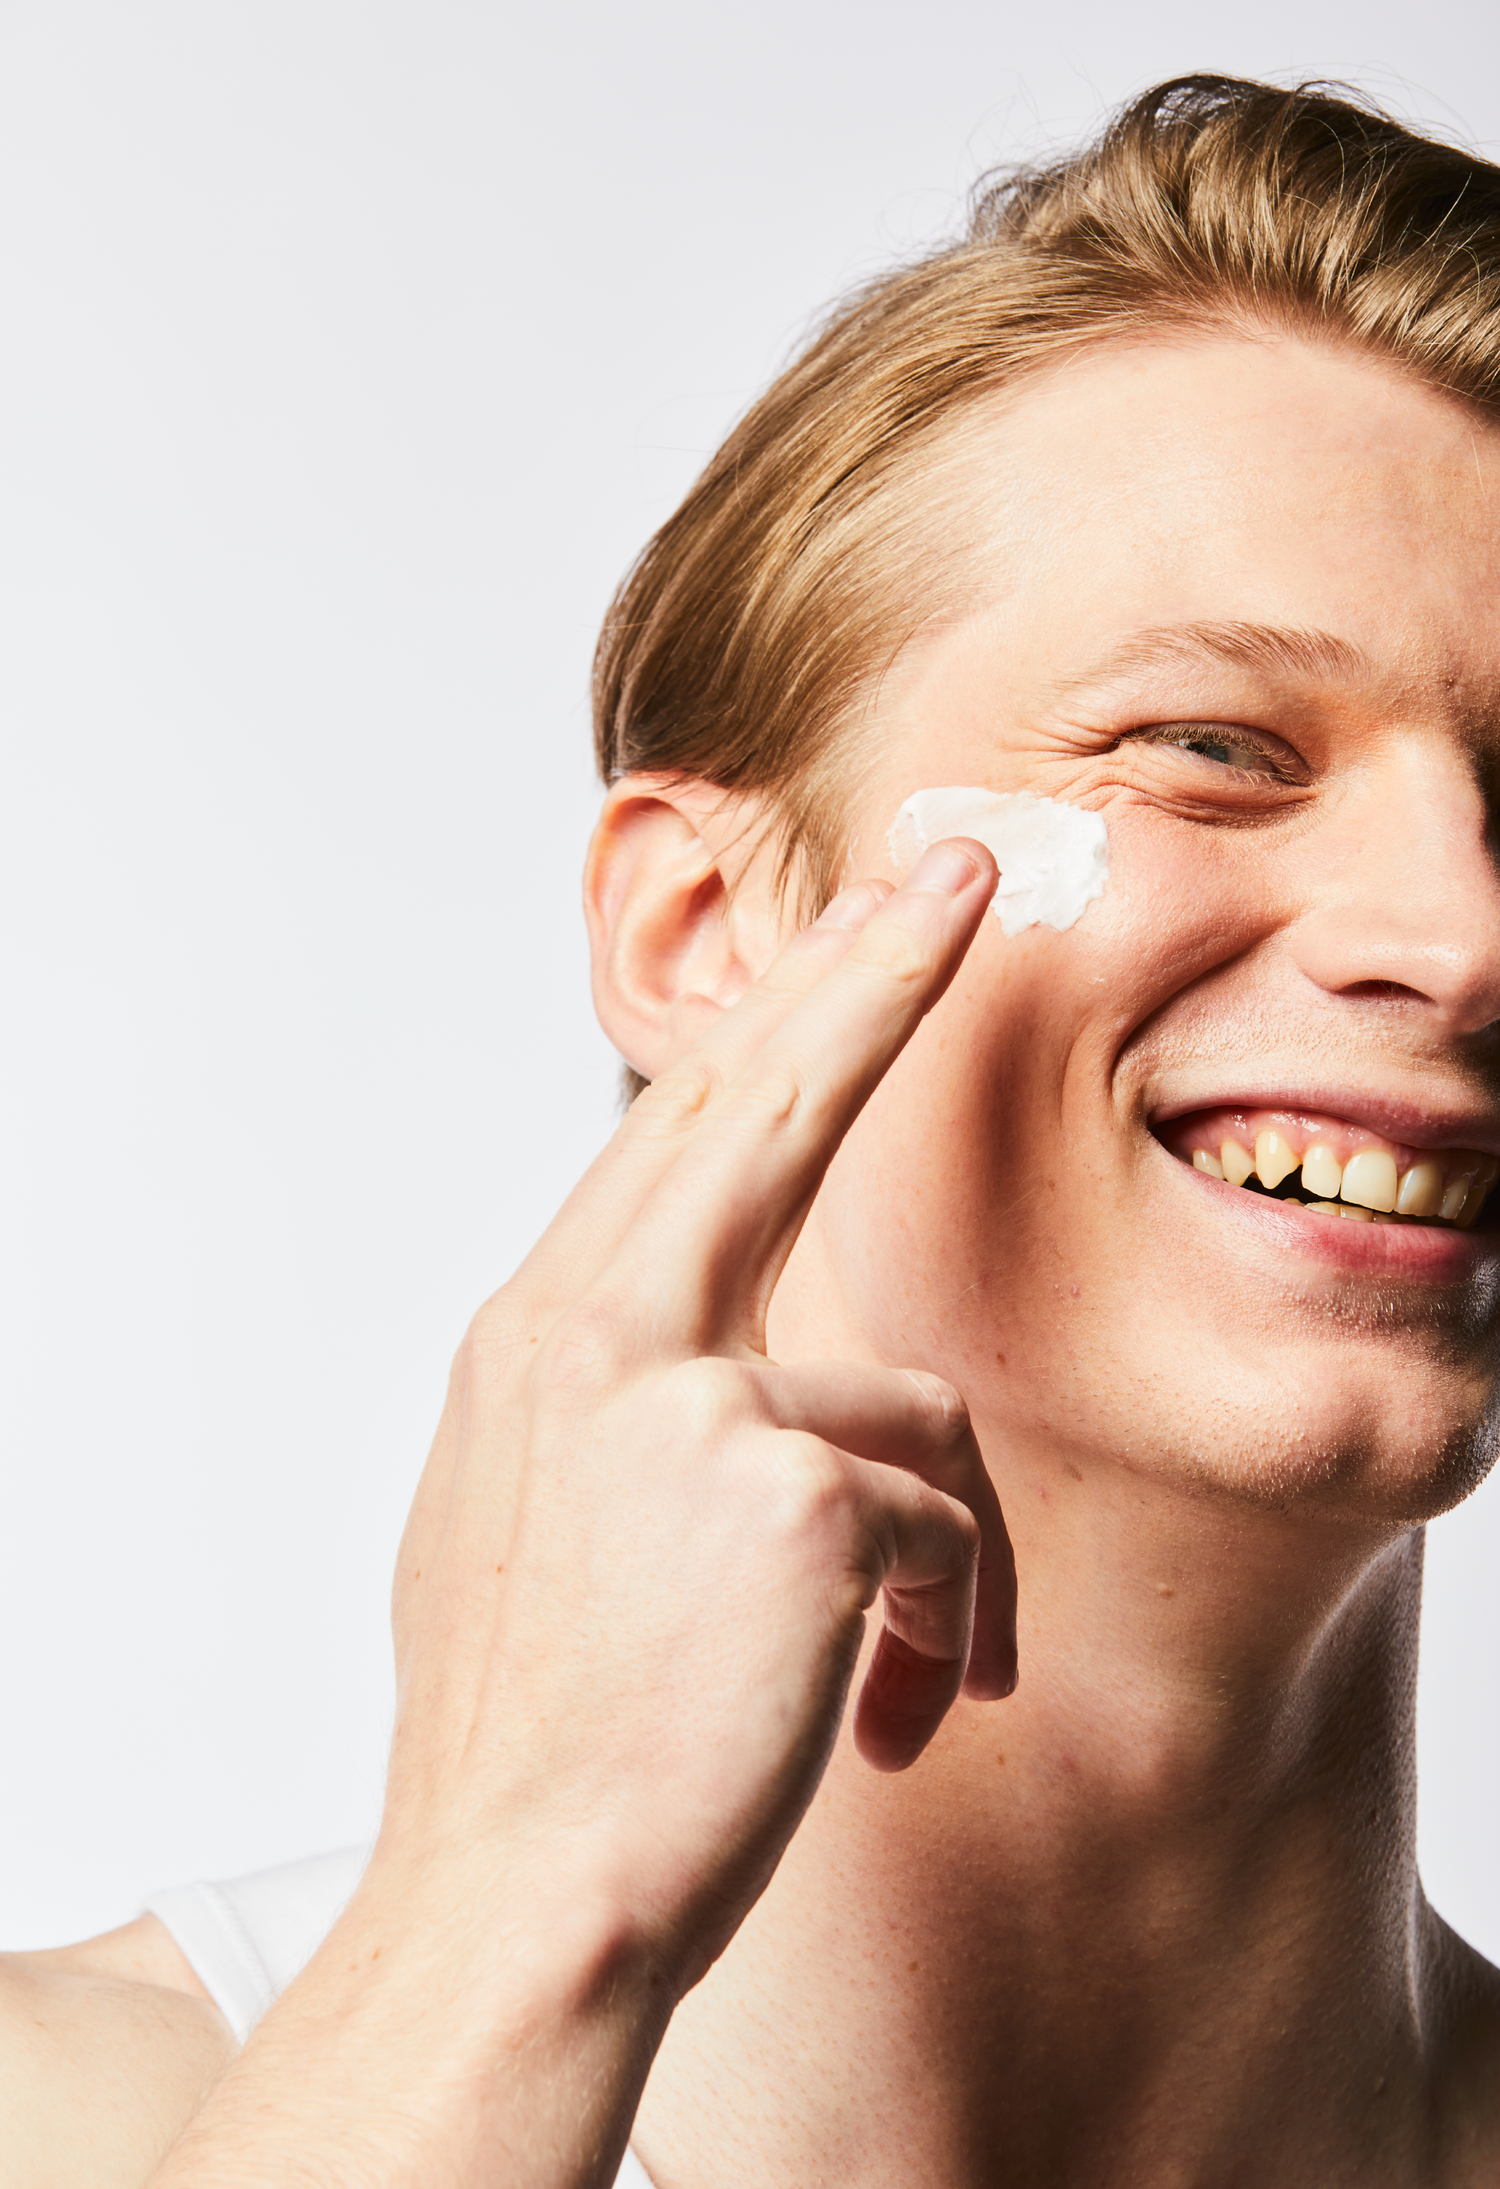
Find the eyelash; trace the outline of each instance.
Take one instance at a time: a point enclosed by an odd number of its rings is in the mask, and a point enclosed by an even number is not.
[[[1195,753],[1232,773],[1243,777],[1255,772],[1242,763],[1222,756],[1236,751],[1252,755],[1262,763],[1267,775],[1276,781],[1289,782],[1296,779],[1286,760],[1237,726],[1189,723],[1147,726],[1135,734],[1137,741],[1170,746]],[[1217,753],[1205,748],[1219,748]]]

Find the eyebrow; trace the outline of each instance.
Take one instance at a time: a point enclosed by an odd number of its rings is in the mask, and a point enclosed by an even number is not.
[[[1208,660],[1262,674],[1291,675],[1303,680],[1321,681],[1364,679],[1372,667],[1362,649],[1328,632],[1236,621],[1162,626],[1136,633],[1088,667],[1063,679],[1058,696],[1155,668]]]

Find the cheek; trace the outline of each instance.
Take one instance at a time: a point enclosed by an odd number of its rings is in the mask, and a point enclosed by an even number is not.
[[[1267,831],[1211,827],[1177,817],[1134,797],[1120,797],[1105,809],[1110,841],[1111,886],[1077,928],[1079,969],[1109,1001],[1112,1014],[1129,1032],[1177,998],[1199,978],[1240,958],[1291,918],[1284,855]]]
[[[1052,1331],[1078,1299],[1140,1245],[1132,1197],[1145,1146],[1142,1089],[1119,1066],[1133,1035],[1202,976],[1244,954],[1265,934],[1272,911],[1260,846],[1248,836],[1226,846],[1224,835],[1122,800],[1109,811],[1111,886],[1065,934],[1037,928],[1011,939],[988,917],[952,987],[876,1091],[829,1175],[819,1214],[861,1322],[895,1358],[915,1345],[989,1349],[996,1322]]]
[[[976,1347],[988,1358],[994,1321],[1051,1286],[1081,1227],[1076,1202],[1085,1196],[1090,1141],[1069,1152],[1070,1080],[1101,1004],[1090,975],[1069,975],[1065,937],[1005,939],[997,924],[979,939],[957,980],[879,1087],[832,1168],[820,1204],[820,1218],[857,1320],[886,1358],[960,1362]],[[1108,1080],[1096,1061],[1089,1073],[1096,1088]]]

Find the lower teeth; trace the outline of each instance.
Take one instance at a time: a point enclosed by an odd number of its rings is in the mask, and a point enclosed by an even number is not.
[[[1388,1225],[1422,1224],[1447,1229],[1461,1228],[1449,1220],[1437,1215],[1418,1217],[1368,1209],[1358,1204],[1303,1198],[1300,1170],[1273,1189],[1268,1189],[1252,1174],[1239,1189],[1301,1207],[1311,1212],[1339,1219]]]

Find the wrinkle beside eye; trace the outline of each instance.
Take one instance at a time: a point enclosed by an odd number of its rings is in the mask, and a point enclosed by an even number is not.
[[[1211,764],[1268,781],[1283,782],[1295,779],[1293,756],[1274,753],[1263,743],[1225,723],[1191,723],[1150,725],[1135,734],[1130,742],[1186,752]]]

